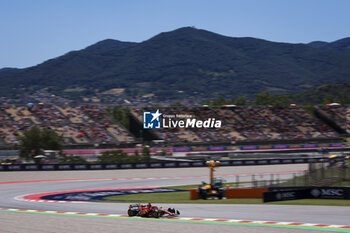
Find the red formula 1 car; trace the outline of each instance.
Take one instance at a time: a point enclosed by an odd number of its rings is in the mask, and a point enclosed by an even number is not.
[[[129,216],[133,216],[150,217],[158,218],[161,217],[172,217],[180,215],[180,213],[179,211],[174,209],[174,208],[163,209],[162,207],[152,206],[150,203],[146,205],[140,204],[132,204],[129,206],[128,213]]]

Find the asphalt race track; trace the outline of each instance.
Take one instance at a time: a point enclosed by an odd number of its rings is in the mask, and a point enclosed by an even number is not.
[[[316,232],[325,231],[350,232],[350,229],[343,227],[350,225],[350,207],[314,206],[260,205],[238,205],[160,204],[165,207],[170,206],[178,209],[182,212],[178,219],[156,219],[134,218],[125,217],[128,204],[82,202],[78,203],[57,203],[20,200],[22,196],[41,193],[77,190],[128,188],[133,187],[154,187],[190,184],[198,184],[203,180],[207,180],[208,168],[182,168],[178,169],[160,169],[97,171],[60,171],[18,172],[0,172],[0,232],[102,232],[232,232]],[[224,167],[217,169],[217,175],[223,175],[228,182],[235,180],[235,174],[242,174],[275,172],[298,171],[306,169],[306,165],[298,164],[296,165],[283,165],[247,167]],[[299,223],[312,223],[307,225]]]

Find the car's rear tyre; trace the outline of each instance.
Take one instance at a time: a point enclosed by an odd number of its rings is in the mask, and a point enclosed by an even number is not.
[[[152,217],[157,218],[159,218],[160,215],[158,211],[153,211],[152,213]]]

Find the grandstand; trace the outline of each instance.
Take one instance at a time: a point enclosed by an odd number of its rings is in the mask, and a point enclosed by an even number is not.
[[[163,108],[159,111],[170,116],[176,114],[189,115],[196,119],[205,120],[209,118],[221,119],[222,123],[222,128],[183,128],[148,130],[156,139],[163,140],[166,145],[205,144],[217,143],[226,144],[238,143],[242,144],[251,142],[264,143],[271,141],[290,141],[331,140],[339,137],[339,133],[327,123],[311,115],[302,107],[294,106],[281,108],[273,107],[249,107],[209,108]],[[18,144],[17,137],[30,128],[36,125],[54,130],[63,137],[65,146],[68,147],[74,145],[86,146],[128,144],[135,144],[139,142],[135,136],[135,130],[130,132],[107,114],[105,105],[91,105],[61,106],[37,104],[33,105],[0,108],[0,146],[4,147]],[[318,110],[350,133],[350,127],[347,123],[346,117],[350,118],[350,114],[344,114],[348,109],[342,107],[336,108],[323,107]],[[131,109],[131,116],[138,125],[138,130],[142,129],[143,113],[144,109]]]
[[[332,125],[339,129],[345,133],[350,134],[350,107],[346,106],[340,106],[334,105],[336,106],[328,105],[330,106],[325,105],[327,106],[321,106],[317,108],[317,111],[320,116]]]
[[[21,135],[25,131],[36,125],[43,128],[48,128],[53,130],[63,137],[64,145],[110,144],[114,144],[135,142],[134,138],[130,133],[107,114],[103,106],[88,106],[88,105],[72,107],[68,106],[63,107],[51,105],[29,105],[31,106],[9,107],[0,108],[0,146],[14,145],[18,143],[17,137]]]
[[[163,114],[170,115],[179,114],[186,115],[190,115],[194,118],[204,120],[209,118],[213,118],[222,120],[222,127],[218,129],[214,128],[210,129],[198,128],[178,129],[180,128],[170,129],[163,129],[151,130],[155,135],[166,142],[171,144],[192,143],[212,143],[216,142],[227,143],[241,143],[254,141],[255,142],[277,141],[310,140],[317,140],[337,138],[340,135],[332,128],[319,119],[314,117],[306,112],[304,108],[295,106],[281,108],[273,107],[245,107],[223,108],[218,109],[210,108],[175,109],[165,108],[160,110]],[[143,110],[140,109],[132,111],[133,116],[141,122]]]

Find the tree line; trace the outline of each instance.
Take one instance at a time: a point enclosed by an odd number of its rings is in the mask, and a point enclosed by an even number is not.
[[[57,159],[58,163],[63,164],[85,164],[89,163],[86,159],[80,156],[72,155],[67,155],[62,153],[63,145],[63,137],[59,135],[53,130],[44,128],[42,129],[36,126],[24,132],[23,135],[18,137],[19,142],[19,152],[20,158],[37,163],[41,163],[45,158],[44,151],[47,150],[51,150],[58,151],[58,155]],[[145,162],[149,162],[153,161],[150,154],[150,150],[147,145],[143,145],[142,150],[140,155],[137,150],[134,155],[129,155],[121,150],[103,152],[100,156],[97,157],[97,161],[91,162],[94,163],[100,164],[119,163],[128,163]],[[160,155],[166,155],[163,151]]]
[[[230,105],[245,106],[247,105],[258,106],[286,107],[294,103],[299,102],[298,98],[309,98],[308,95],[304,95],[301,97],[294,98],[293,96],[288,95],[276,94],[272,94],[268,91],[264,91],[255,95],[255,99],[251,100],[244,96],[237,97],[233,97],[230,99],[225,99],[224,97],[220,97],[206,102],[203,104],[212,107],[219,107],[223,105]],[[323,95],[323,98],[319,99],[318,104],[324,104],[322,105],[333,103],[337,103],[345,105],[350,103],[350,95],[346,92],[341,92],[337,94],[330,94],[330,93]],[[304,106],[309,107],[309,104]]]

